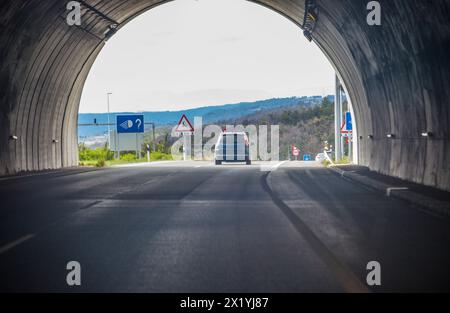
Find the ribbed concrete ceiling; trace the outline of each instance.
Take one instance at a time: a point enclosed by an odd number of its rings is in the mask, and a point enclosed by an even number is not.
[[[450,114],[449,105],[450,67],[448,58],[450,31],[450,1],[396,0],[380,1],[383,15],[381,26],[368,26],[366,20],[368,0],[316,0],[320,14],[312,37],[335,67],[346,86],[354,106],[359,139],[359,162],[377,171],[445,189],[450,189],[450,169],[446,156],[450,154],[449,131]],[[77,165],[77,118],[79,101],[88,72],[104,44],[105,33],[114,22],[121,27],[136,16],[167,1],[143,0],[88,0],[83,7],[83,23],[80,27],[68,26],[66,22],[66,0],[19,0],[0,3],[0,51],[1,55],[0,74],[0,174],[73,166]],[[258,3],[288,18],[299,26],[303,23],[305,0],[253,0]],[[426,138],[420,134],[431,131],[434,136]],[[394,138],[387,138],[386,134],[394,134]],[[85,9],[90,6],[99,12]]]

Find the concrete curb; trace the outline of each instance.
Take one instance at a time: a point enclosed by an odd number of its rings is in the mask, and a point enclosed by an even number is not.
[[[425,196],[413,191],[409,190],[405,187],[393,186],[362,175],[352,171],[346,171],[334,166],[327,167],[338,174],[343,178],[362,184],[372,189],[382,192],[387,196],[394,197],[408,202],[419,207],[427,212],[441,217],[450,218],[450,203]]]
[[[76,175],[82,173],[86,173],[99,170],[102,168],[88,167],[67,167],[69,168],[64,168],[48,170],[38,171],[24,171],[17,174],[2,176],[0,176],[0,181],[4,181],[17,180],[24,178],[36,177],[41,176],[49,176],[54,175],[54,177],[58,177],[70,175]]]

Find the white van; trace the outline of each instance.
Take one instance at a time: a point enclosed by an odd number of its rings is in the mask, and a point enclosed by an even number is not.
[[[244,162],[248,165],[251,165],[251,161],[249,153],[249,141],[247,135],[243,132],[225,132],[220,135],[217,143],[215,147],[215,164],[220,165],[224,162]]]

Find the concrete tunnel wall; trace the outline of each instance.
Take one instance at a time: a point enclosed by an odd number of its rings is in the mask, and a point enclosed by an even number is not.
[[[359,163],[379,172],[444,189],[450,190],[450,168],[447,157],[450,151],[450,112],[449,105],[450,67],[448,54],[450,50],[450,0],[380,0],[382,10],[382,26],[368,26],[366,22],[368,0],[317,0],[320,15],[312,37],[334,66],[345,86],[354,106],[355,120],[360,138],[358,144]],[[77,165],[77,119],[79,103],[85,80],[96,57],[104,45],[105,33],[114,20],[121,27],[136,16],[166,1],[148,0],[95,0],[83,1],[105,15],[94,13],[83,4],[82,26],[68,26],[66,22],[66,0],[15,0],[0,3],[0,176],[25,171],[43,170]],[[305,0],[251,0],[283,15],[299,26],[303,23]],[[422,137],[423,132],[433,132],[433,137]],[[391,132],[395,138],[386,138]]]

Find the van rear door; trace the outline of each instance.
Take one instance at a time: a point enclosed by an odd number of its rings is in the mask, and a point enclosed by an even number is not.
[[[246,145],[245,136],[242,134],[224,134],[223,137],[223,160],[226,161],[241,161],[241,162],[246,160]]]

